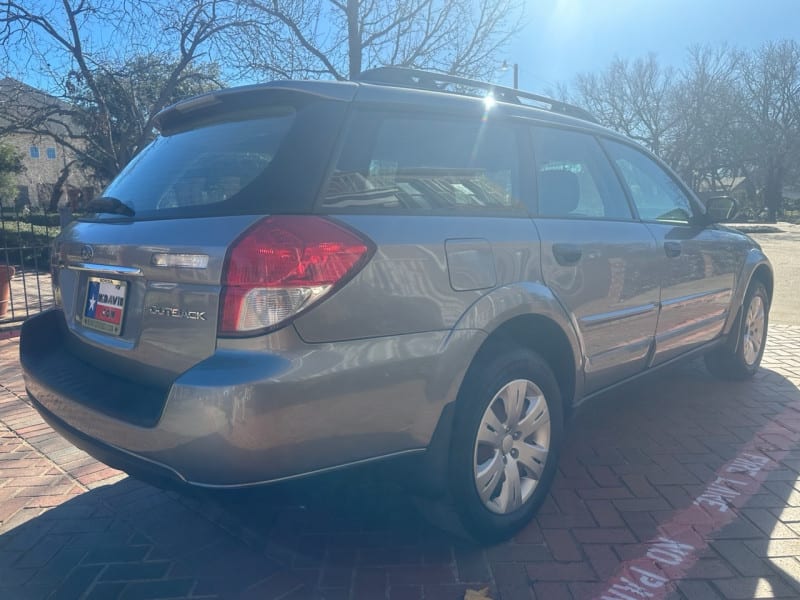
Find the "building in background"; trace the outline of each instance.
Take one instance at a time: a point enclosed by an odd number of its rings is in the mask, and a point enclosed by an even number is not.
[[[74,151],[65,143],[77,145],[84,143],[80,135],[80,128],[69,115],[70,106],[54,97],[14,79],[0,79],[0,141],[11,145],[21,156],[25,170],[18,175],[18,192],[15,204],[17,209],[29,208],[34,211],[55,211],[59,202],[67,202],[76,210],[93,198],[96,192],[96,184],[90,174],[78,165]]]
[[[740,206],[746,205],[751,201],[751,197],[755,192],[750,181],[745,176],[723,176],[714,181],[704,180],[700,182],[700,188],[698,191],[701,197],[709,197],[717,195],[726,195],[734,198]]]

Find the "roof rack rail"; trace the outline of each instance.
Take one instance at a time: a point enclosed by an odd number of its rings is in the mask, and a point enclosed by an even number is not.
[[[548,105],[550,111],[597,123],[597,119],[589,112],[579,107],[545,96],[467,78],[460,77],[447,74],[403,67],[388,66],[375,68],[365,71],[354,78],[355,81],[369,83],[422,89],[453,93],[469,94],[460,90],[446,89],[450,86],[459,86],[484,91],[501,101],[523,105],[523,100],[530,100],[540,104]]]

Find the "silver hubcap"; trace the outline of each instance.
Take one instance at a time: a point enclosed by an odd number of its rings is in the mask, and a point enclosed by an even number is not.
[[[764,340],[765,326],[765,307],[762,299],[759,295],[754,295],[751,300],[746,317],[745,322],[742,342],[743,346],[743,357],[748,366],[752,366],[756,362]]]
[[[476,485],[480,498],[488,509],[497,514],[506,514],[518,509],[531,497],[543,473],[550,446],[550,418],[544,395],[538,386],[531,381],[519,379],[508,383],[500,389],[489,404],[480,423],[474,451],[474,472]]]

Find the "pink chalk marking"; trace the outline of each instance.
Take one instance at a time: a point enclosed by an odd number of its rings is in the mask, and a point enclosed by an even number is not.
[[[674,589],[674,583],[684,578],[698,559],[699,552],[708,547],[709,536],[734,521],[738,516],[735,509],[740,508],[760,489],[768,474],[788,452],[790,448],[773,448],[767,437],[777,435],[789,442],[800,442],[800,434],[785,425],[790,414],[797,420],[797,411],[788,409],[758,430],[751,440],[745,444],[739,454],[717,470],[715,480],[710,481],[692,505],[673,514],[669,521],[658,526],[658,534],[646,543],[647,551],[641,556],[621,563],[615,574],[607,580],[603,591],[594,596],[601,600],[661,600]],[[765,456],[765,447],[771,456]]]

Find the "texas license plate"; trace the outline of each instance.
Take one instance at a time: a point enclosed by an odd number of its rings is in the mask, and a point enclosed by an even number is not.
[[[125,306],[127,287],[127,282],[113,279],[96,277],[89,277],[85,304],[82,319],[82,325],[112,335],[120,335]]]

